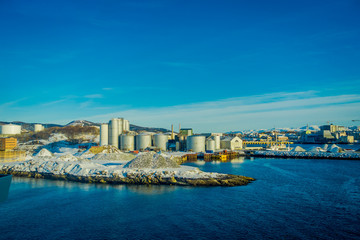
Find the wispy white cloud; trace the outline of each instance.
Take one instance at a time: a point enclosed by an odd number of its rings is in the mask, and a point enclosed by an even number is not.
[[[102,90],[107,91],[113,90],[113,88],[106,87],[108,88],[102,88]]]
[[[101,94],[92,94],[90,95],[86,95],[83,97],[91,99],[96,99],[103,98],[103,95]]]
[[[254,96],[225,99],[217,101],[180,105],[169,107],[130,109],[102,115],[87,117],[88,120],[105,121],[115,116],[122,116],[128,119],[132,122],[140,125],[160,127],[168,127],[172,124],[182,123],[182,126],[192,127],[198,131],[223,131],[270,127],[276,126],[280,127],[305,125],[307,123],[322,124],[329,120],[345,124],[345,122],[357,117],[359,118],[360,100],[360,95],[317,96],[315,91],[310,91],[306,92],[297,92],[289,93],[285,92]]]
[[[59,99],[61,100],[52,101],[40,104],[43,106],[49,106],[54,105],[65,102],[67,99]]]
[[[29,98],[20,98],[22,99],[18,99],[13,101],[2,103],[0,105],[0,109],[3,108],[9,107],[14,105],[18,103],[27,99]]]

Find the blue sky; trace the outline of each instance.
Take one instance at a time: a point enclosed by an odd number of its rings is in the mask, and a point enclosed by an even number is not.
[[[20,1],[0,1],[0,80],[1,84],[0,121],[19,121],[53,123],[65,123],[77,119],[85,119],[97,122],[106,122],[113,117],[123,117],[138,125],[170,128],[171,123],[194,128],[195,132],[222,131],[279,127],[298,127],[308,124],[324,124],[328,121],[338,124],[352,125],[351,119],[360,119],[360,4],[358,0],[328,1],[202,1],[198,0],[192,1],[75,1]]]

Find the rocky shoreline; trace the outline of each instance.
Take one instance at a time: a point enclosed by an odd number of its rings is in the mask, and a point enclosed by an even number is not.
[[[313,152],[299,152],[279,151],[255,151],[248,156],[252,157],[271,158],[291,158],[312,159],[325,159],[344,160],[360,160],[360,154],[358,153],[345,153]]]
[[[23,177],[43,179],[60,180],[87,183],[117,184],[151,185],[168,185],[191,186],[226,186],[230,187],[237,186],[242,186],[246,185],[255,180],[255,179],[248,177],[236,175],[227,174],[223,174],[215,178],[183,178],[174,176],[172,177],[162,177],[161,174],[156,174],[148,175],[140,172],[138,173],[131,173],[127,174],[127,177],[116,176],[116,173],[113,177],[95,176],[81,176],[69,174],[58,174],[33,172],[16,171],[9,169],[1,169],[0,174],[10,174],[14,176]]]

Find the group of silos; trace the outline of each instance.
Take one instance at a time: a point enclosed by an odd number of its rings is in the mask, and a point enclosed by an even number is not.
[[[212,136],[206,139],[206,137],[201,135],[193,135],[187,137],[186,142],[187,150],[190,151],[190,150],[194,152],[205,152],[205,148],[208,151],[214,151],[220,149],[220,136],[218,135]]]
[[[124,151],[144,150],[147,148],[153,146],[162,150],[166,150],[167,148],[168,137],[162,134],[158,134],[152,135],[144,133],[142,134],[136,135],[129,133],[130,127],[129,121],[122,118],[114,118],[109,121],[109,124],[101,124],[100,129],[100,146],[110,145],[114,146]],[[154,144],[151,143],[154,142]]]
[[[11,124],[7,124],[0,126],[0,134],[8,135],[12,135],[21,134],[22,128],[22,126],[21,125]],[[44,126],[41,124],[34,124],[33,128],[34,130],[34,132],[38,132],[44,130]]]
[[[10,124],[6,124],[1,126],[0,127],[0,134],[9,135],[13,135],[20,134],[22,129],[21,125]]]

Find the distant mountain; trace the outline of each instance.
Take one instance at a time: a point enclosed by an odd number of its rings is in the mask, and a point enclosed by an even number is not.
[[[309,130],[316,131],[320,131],[320,127],[316,125],[310,125],[309,128]],[[299,129],[303,130],[306,130],[307,128],[307,126],[302,127]]]
[[[162,128],[157,128],[147,127],[143,127],[131,124],[130,125],[130,130],[132,131],[136,131],[136,132],[140,131],[153,132],[161,132],[166,133],[164,132],[169,132],[170,130]]]
[[[75,120],[65,125],[66,126],[82,126],[80,127],[89,126],[100,126],[100,124],[99,123],[95,123],[90,121],[84,120]]]
[[[12,124],[21,125],[23,129],[30,130],[28,131],[33,131],[34,127],[34,124],[41,124],[46,128],[54,127],[75,126],[100,126],[100,123],[95,123],[90,121],[84,120],[74,120],[65,125],[56,124],[52,124],[32,123],[27,123],[18,121],[8,122],[0,121],[0,125],[8,124]],[[130,125],[130,130],[140,132],[138,131],[157,132],[169,132],[170,130],[163,128],[144,127],[131,124]]]

